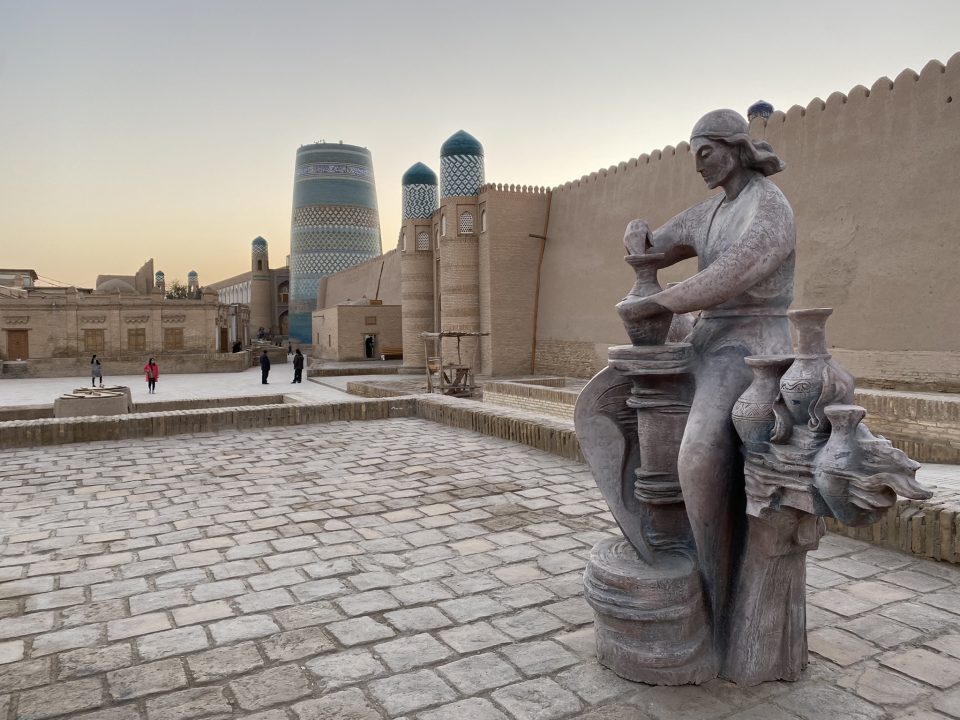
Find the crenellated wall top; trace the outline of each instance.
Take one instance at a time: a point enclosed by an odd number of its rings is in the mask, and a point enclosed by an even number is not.
[[[842,112],[842,107],[851,102],[859,103],[882,102],[890,95],[896,96],[903,88],[916,89],[917,84],[922,85],[943,74],[960,75],[960,52],[956,52],[945,64],[935,59],[928,62],[919,73],[909,68],[903,70],[892,81],[884,75],[874,82],[869,89],[861,85],[854,86],[848,93],[832,92],[825,101],[818,96],[809,101],[806,106],[794,105],[785,112],[777,110],[768,119],[756,118],[750,124],[752,134],[761,135],[779,124],[788,129],[793,125],[802,124],[810,118],[825,112]],[[669,145],[638,157],[583,176],[577,180],[569,181],[555,187],[552,191],[561,192],[601,181],[608,177],[628,172],[632,169],[681,156],[689,152],[689,143],[683,141],[674,146]],[[940,99],[947,104],[960,102],[960,98],[949,96]]]

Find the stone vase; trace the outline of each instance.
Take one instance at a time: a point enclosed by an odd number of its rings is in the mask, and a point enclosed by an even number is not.
[[[637,301],[660,292],[662,289],[657,280],[658,264],[666,257],[661,252],[642,255],[628,255],[624,260],[634,268],[636,280],[628,295],[617,305],[617,309],[633,346],[660,345],[665,343],[673,318],[673,313],[669,311],[646,317],[635,317],[632,311]]]
[[[857,436],[857,430],[866,413],[864,408],[853,405],[830,405],[824,410],[830,422],[831,431],[828,440],[818,454],[814,468],[814,481],[819,494],[835,518],[848,525],[860,525],[862,511],[850,503],[849,482],[857,468],[861,466],[861,454]]]
[[[832,314],[832,307],[788,311],[788,316],[796,329],[798,337],[798,349],[794,362],[783,375],[780,381],[780,393],[793,422],[797,425],[806,425],[810,422],[812,412],[823,391],[823,371],[831,356],[827,352],[825,332],[826,319]]]
[[[771,437],[776,421],[774,406],[780,387],[780,376],[794,363],[794,356],[786,355],[774,356],[749,356],[744,359],[754,374],[753,382],[736,401],[732,410],[732,420],[735,428],[746,448],[756,452],[763,452]]]

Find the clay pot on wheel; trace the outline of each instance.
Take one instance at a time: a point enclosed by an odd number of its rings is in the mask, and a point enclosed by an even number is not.
[[[780,389],[780,376],[794,363],[794,357],[789,355],[777,355],[775,356],[749,356],[744,358],[745,363],[750,367],[754,375],[752,383],[734,404],[732,411],[732,420],[736,430],[747,449],[757,452],[764,451],[773,431],[776,420],[773,407]]]
[[[665,343],[674,314],[668,310],[651,316],[637,317],[632,311],[642,299],[660,292],[662,289],[657,280],[657,271],[659,263],[666,257],[662,252],[643,255],[627,255],[625,261],[635,269],[636,280],[629,294],[616,306],[631,342],[635,346],[660,345]]]

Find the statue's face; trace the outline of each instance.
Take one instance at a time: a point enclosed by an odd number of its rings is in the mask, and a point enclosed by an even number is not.
[[[696,171],[701,175],[708,188],[712,189],[723,185],[739,167],[739,154],[736,148],[721,142],[698,137],[692,140],[691,149],[695,158]]]

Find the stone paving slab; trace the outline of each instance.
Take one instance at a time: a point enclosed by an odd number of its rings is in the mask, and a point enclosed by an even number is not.
[[[718,680],[699,687],[650,687],[624,681],[596,663],[591,614],[582,597],[581,572],[592,545],[616,530],[585,465],[513,443],[410,418],[15,450],[0,453],[0,720],[62,718],[81,720],[161,720],[233,718],[252,720],[378,719],[441,720],[556,718],[665,720],[678,719],[960,718],[960,568],[829,534],[807,563],[811,664],[801,681],[740,688]]]

